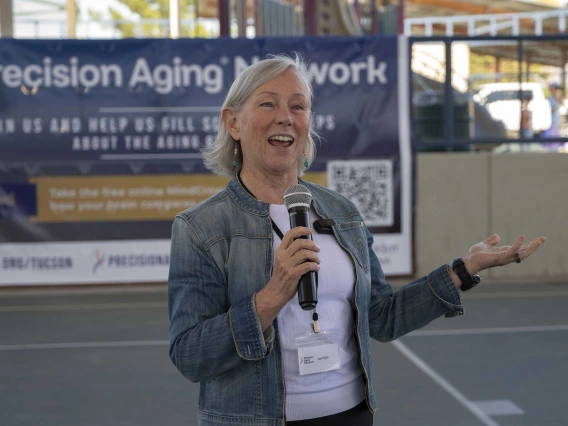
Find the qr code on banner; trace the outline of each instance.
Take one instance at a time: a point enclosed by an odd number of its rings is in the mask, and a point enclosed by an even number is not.
[[[327,163],[328,187],[338,192],[348,198],[355,204],[362,216],[367,226],[393,226],[393,189],[392,160],[355,160],[353,161],[332,161]]]

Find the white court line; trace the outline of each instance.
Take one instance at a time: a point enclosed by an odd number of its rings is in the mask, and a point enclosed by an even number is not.
[[[445,336],[481,334],[494,334],[513,333],[536,332],[564,331],[568,331],[568,325],[552,325],[550,326],[536,326],[514,327],[488,328],[459,329],[453,330],[431,330],[417,331],[411,332],[406,336],[410,337]]]
[[[38,306],[31,305],[27,306],[6,306],[0,307],[0,313],[5,312],[24,312],[47,311],[59,311],[82,310],[93,310],[116,309],[129,309],[152,308],[160,308],[167,307],[167,302],[141,302],[137,303],[118,303],[96,304],[82,304],[60,305],[54,305],[48,306],[44,305]]]
[[[393,341],[392,343],[402,354],[440,386],[451,396],[459,402],[485,425],[488,426],[500,426],[478,407],[470,401],[460,392],[421,359],[404,344],[399,341]]]
[[[214,112],[218,113],[220,110],[220,106],[214,107],[196,106],[198,107],[105,107],[99,108],[99,113],[145,113],[168,112]]]
[[[123,347],[133,347],[156,346],[162,346],[169,345],[169,340],[156,340],[154,341],[128,341],[106,342],[88,342],[66,343],[60,343],[56,344],[52,343],[46,344],[33,344],[11,345],[0,345],[0,351],[29,350],[61,349],[82,348],[100,348]]]

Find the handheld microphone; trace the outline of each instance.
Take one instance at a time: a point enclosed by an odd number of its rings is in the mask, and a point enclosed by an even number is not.
[[[290,229],[300,226],[310,228],[309,215],[309,210],[312,199],[312,195],[307,187],[300,184],[289,186],[285,191],[284,196],[284,203],[288,210],[290,217]],[[313,270],[301,276],[298,286],[298,297],[301,308],[305,310],[314,310],[317,304],[317,287],[316,274]],[[311,234],[300,238],[312,240]]]

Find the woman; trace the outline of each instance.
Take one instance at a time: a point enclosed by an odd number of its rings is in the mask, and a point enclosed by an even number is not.
[[[305,65],[298,59],[279,56],[250,65],[234,82],[222,107],[217,141],[205,155],[207,166],[216,173],[232,176],[232,180],[223,191],[200,204],[179,214],[173,224],[170,273],[169,277],[170,357],[182,374],[193,382],[200,382],[199,425],[372,425],[372,416],[377,407],[370,369],[369,337],[387,343],[442,316],[451,317],[464,313],[457,290],[462,286],[460,278],[447,264],[394,293],[386,281],[378,260],[372,249],[373,240],[354,204],[337,193],[299,179],[314,158],[315,150],[311,122],[312,91]],[[542,237],[522,245],[523,237],[519,237],[512,246],[496,247],[500,237],[493,235],[483,242],[476,244],[456,267],[465,267],[471,275],[490,267],[522,260],[531,255],[544,241]],[[328,233],[319,234],[301,226],[290,230],[288,213],[283,203],[285,189],[300,182],[312,193],[311,220],[334,219]],[[332,336],[329,330],[337,331],[330,356],[339,356],[339,365],[314,374],[302,374],[311,364],[309,357],[300,358],[302,337]],[[300,276],[312,271],[319,273],[317,310],[322,334],[313,333],[312,313],[301,309],[295,297]],[[312,233],[313,240],[300,238]]]

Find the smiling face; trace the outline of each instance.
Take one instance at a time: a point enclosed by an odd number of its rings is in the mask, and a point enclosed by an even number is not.
[[[223,113],[223,119],[233,138],[240,141],[243,157],[242,174],[252,173],[258,176],[290,176],[296,180],[298,173],[298,161],[305,147],[310,128],[310,109],[308,93],[304,84],[293,69],[289,69],[271,80],[263,84],[250,94],[243,104],[241,109],[235,113],[227,109]]]

